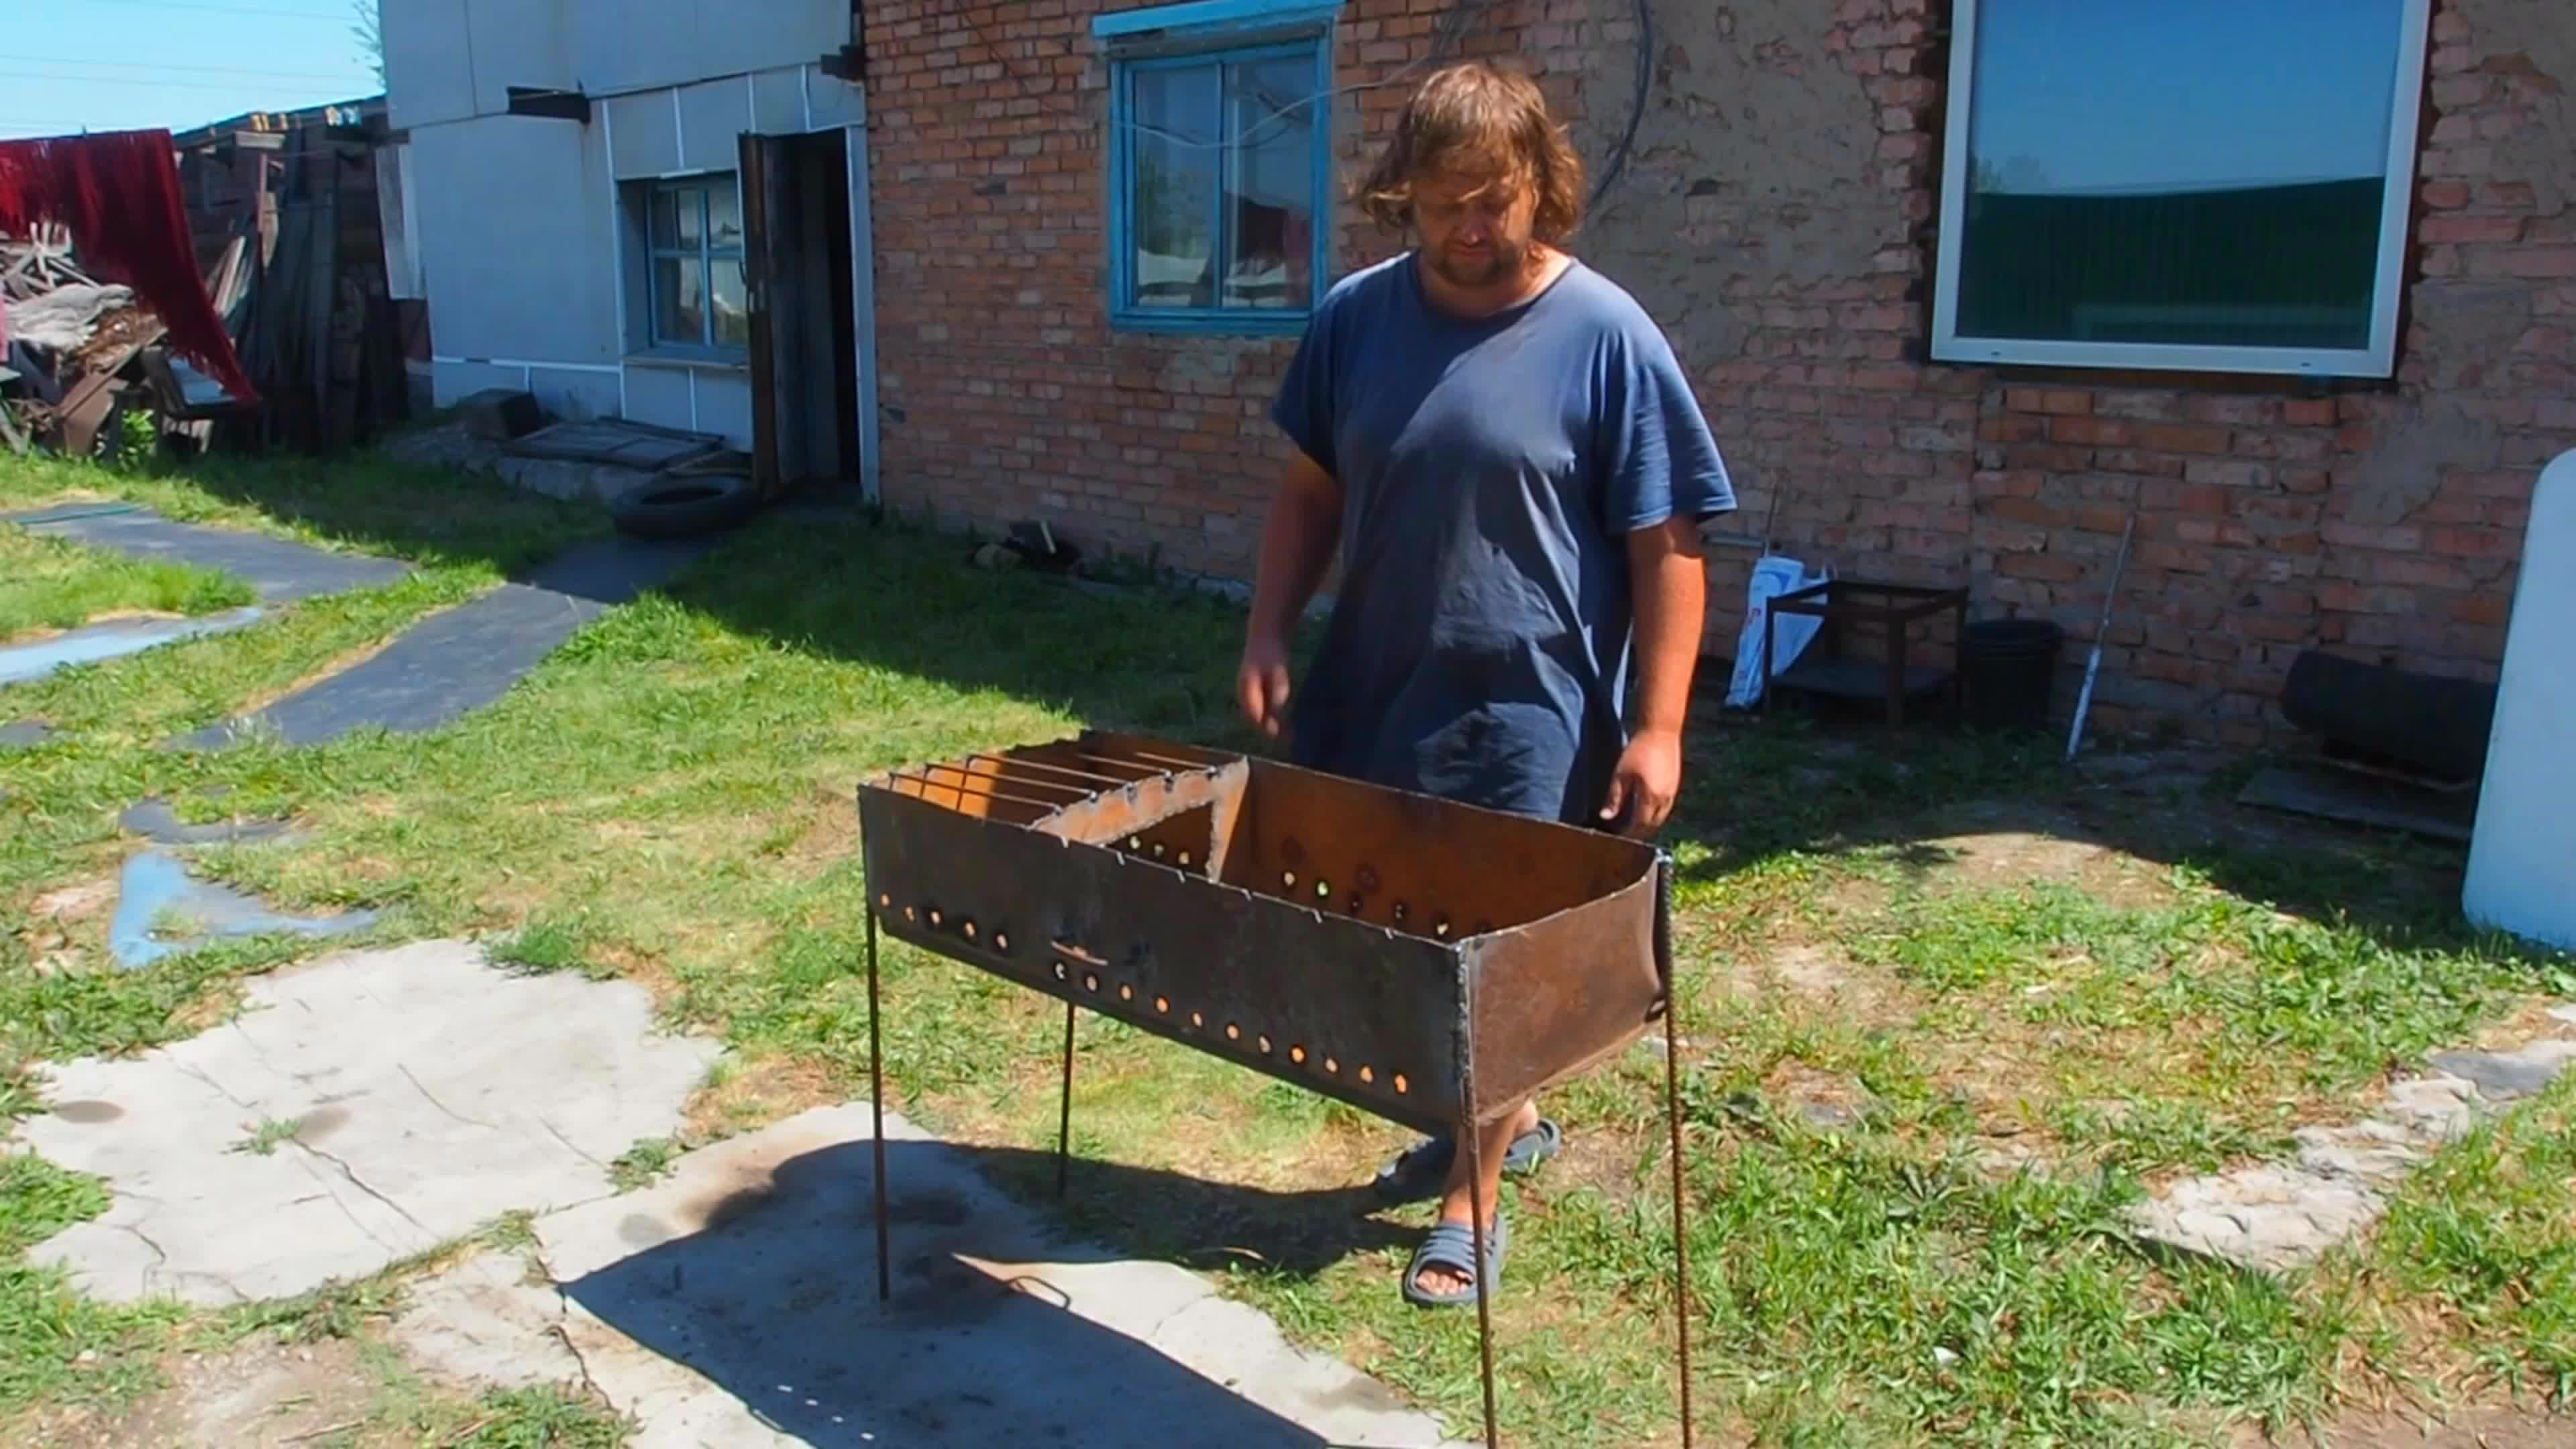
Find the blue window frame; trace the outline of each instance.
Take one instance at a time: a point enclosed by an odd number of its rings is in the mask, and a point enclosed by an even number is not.
[[[1307,0],[1198,0],[1194,3],[1120,12],[1095,19],[1094,34],[1108,45],[1111,65],[1108,223],[1110,319],[1115,329],[1276,335],[1300,331],[1329,283],[1332,160],[1329,135],[1332,20],[1338,6]]]
[[[737,178],[731,173],[710,173],[637,185],[629,193],[641,229],[641,342],[648,351],[715,359],[738,358],[747,352],[749,339],[746,284],[743,269],[743,231]]]

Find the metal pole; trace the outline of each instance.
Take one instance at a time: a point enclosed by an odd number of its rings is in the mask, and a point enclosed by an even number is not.
[[[1481,1125],[1475,1116],[1472,1084],[1468,1094],[1470,1106],[1460,1136],[1465,1148],[1471,1200],[1471,1236],[1474,1261],[1470,1274],[1475,1290],[1478,1318],[1480,1364],[1487,1449],[1499,1449],[1490,1311],[1490,1292],[1495,1285],[1486,1272],[1485,1202],[1482,1187],[1481,1154]]]
[[[1065,1029],[1061,1081],[1060,1115],[1056,1189],[1057,1196],[1062,1199],[1067,1193],[1069,1153],[1070,1094],[1072,1075],[1076,1007],[1068,1000],[1065,1012]]]
[[[2124,532],[2113,575],[2107,588],[2095,639],[2091,648],[2085,675],[2070,731],[2065,758],[2070,765],[2077,757],[2104,649],[2105,639],[2137,519],[2137,508],[2133,501]]]
[[[1677,1026],[1678,995],[1669,937],[1669,896],[1672,865],[1669,856],[1659,863],[1658,911],[1655,929],[1655,947],[1664,986],[1668,1116],[1675,1261],[1677,1333],[1682,1447],[1690,1449],[1693,1443],[1692,1373],[1690,1363],[1690,1326],[1694,1311],[1687,1258],[1682,1119],[1678,1086],[1679,1035]]]
[[[875,1208],[874,1214],[880,1302],[890,1299],[890,1242],[884,1122],[884,1084],[879,1026],[879,992],[878,925],[875,910],[867,911],[866,940],[872,1112],[874,1127],[872,1143]]]

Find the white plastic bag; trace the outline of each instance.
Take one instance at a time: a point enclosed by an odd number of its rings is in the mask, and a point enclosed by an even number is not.
[[[1761,661],[1771,598],[1831,580],[1831,569],[1810,573],[1800,560],[1768,553],[1755,564],[1748,588],[1748,605],[1734,663],[1733,677],[1727,703],[1732,708],[1749,708],[1760,702],[1769,682],[1761,677]],[[1782,616],[1777,624],[1771,678],[1776,678],[1791,667],[1820,630],[1822,619],[1794,614]]]

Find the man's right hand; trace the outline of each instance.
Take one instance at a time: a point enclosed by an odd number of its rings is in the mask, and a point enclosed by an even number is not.
[[[1286,711],[1291,693],[1288,649],[1281,640],[1257,633],[1248,640],[1238,669],[1238,701],[1248,720],[1272,739],[1278,739],[1286,722]]]

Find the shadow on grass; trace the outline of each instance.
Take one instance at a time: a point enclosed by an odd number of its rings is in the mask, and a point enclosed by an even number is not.
[[[1783,855],[1893,850],[1898,864],[1929,871],[1947,858],[1924,838],[1942,813],[1976,802],[2009,802],[1996,827],[2082,842],[2197,874],[2220,889],[2304,918],[2356,927],[2392,948],[2514,950],[2473,932],[2457,909],[2465,850],[2389,832],[2303,821],[2234,805],[2232,778],[2176,752],[2113,778],[2062,764],[2062,736],[1981,736],[1935,718],[1893,733],[1855,713],[1791,711],[1760,721],[1721,710],[1722,669],[1704,669],[1683,799],[1664,839],[1684,857],[1684,881],[1710,882]],[[973,568],[967,542],[853,510],[777,509],[723,539],[704,561],[658,591],[737,632],[815,655],[1053,707],[1089,723],[1255,753],[1267,747],[1240,721],[1231,696],[1243,618],[1238,606],[1202,595],[1137,589],[1106,597],[1054,578]],[[210,458],[180,475],[207,493],[359,548],[425,560],[485,563],[509,577],[527,577],[570,544],[609,532],[597,507],[556,502],[482,477],[373,459]]]

